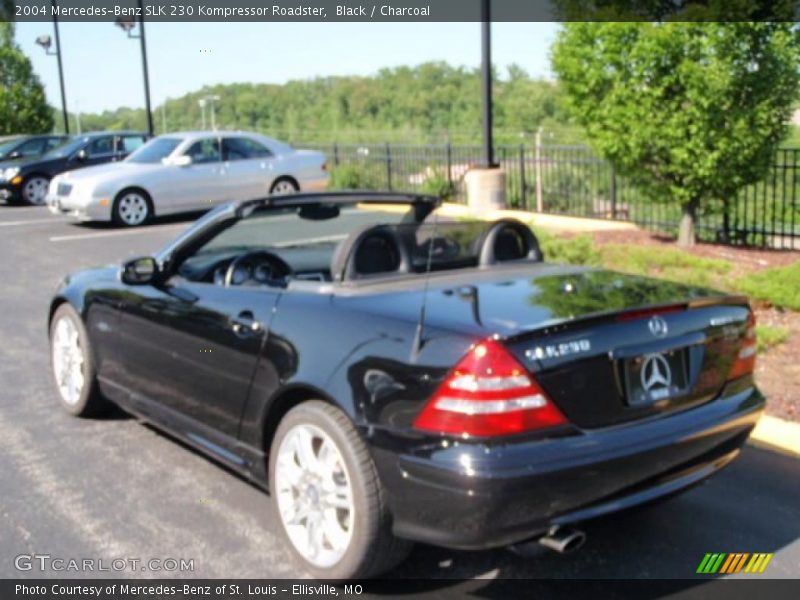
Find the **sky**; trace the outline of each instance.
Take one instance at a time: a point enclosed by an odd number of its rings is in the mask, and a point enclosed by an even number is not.
[[[480,63],[480,23],[266,23],[145,23],[152,106],[208,85],[237,82],[284,83],[290,80],[335,75],[370,75],[385,67],[418,64],[439,59],[455,66],[477,67]],[[67,103],[69,111],[96,112],[122,106],[143,107],[144,101],[139,41],[127,38],[123,31],[112,23],[62,23],[60,29]],[[495,23],[492,32],[493,63],[503,73],[507,64],[518,63],[533,76],[550,78],[549,49],[558,30],[555,23]],[[34,42],[38,35],[54,33],[52,23],[17,23],[16,41],[32,61],[35,70],[45,86],[48,99],[53,106],[61,108],[57,61]]]

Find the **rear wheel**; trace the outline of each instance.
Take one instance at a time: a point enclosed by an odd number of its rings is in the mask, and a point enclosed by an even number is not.
[[[299,405],[288,412],[277,429],[270,451],[270,486],[276,513],[288,542],[307,570],[318,578],[343,579],[375,576],[400,563],[408,554],[412,545],[394,537],[391,532],[390,516],[385,501],[385,494],[366,445],[345,414],[337,408],[320,401],[310,401]]]
[[[281,177],[274,182],[270,190],[270,195],[283,195],[292,194],[298,192],[299,188],[296,182],[287,177]]]
[[[116,197],[112,210],[112,219],[115,224],[127,227],[135,227],[146,223],[152,216],[152,206],[149,197],[143,192],[139,190],[125,190]]]
[[[23,181],[21,193],[23,201],[27,204],[32,205],[44,205],[45,203],[50,181],[47,177],[35,175]]]
[[[71,305],[64,303],[54,313],[50,328],[51,363],[55,383],[61,405],[71,414],[77,416],[92,416],[101,413],[107,407],[107,403],[97,388],[94,365],[88,335],[80,317]]]

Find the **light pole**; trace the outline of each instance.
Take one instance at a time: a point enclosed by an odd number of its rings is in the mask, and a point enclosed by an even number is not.
[[[206,128],[206,117],[205,108],[207,103],[205,98],[198,99],[198,104],[201,109],[201,115],[202,129],[205,130]]]
[[[221,99],[219,95],[206,95],[203,101],[209,103],[210,107],[211,127],[212,131],[216,131],[215,112],[215,103]]]
[[[69,124],[65,92],[62,60],[56,6],[56,0],[52,0],[53,12],[53,20],[56,50],[53,52],[49,51],[52,44],[51,36],[47,35],[40,36],[36,39],[36,43],[43,47],[47,55],[53,55],[57,57],[61,97],[64,128],[65,134],[69,135]]]
[[[125,18],[121,18],[116,21],[117,26],[127,33],[128,37],[134,39],[139,39],[141,48],[143,72],[144,86],[148,132],[151,137],[154,133],[154,129],[151,106],[148,69],[145,34],[143,0],[138,0],[139,12],[139,31],[138,35],[132,32],[136,25],[136,20]]]
[[[481,0],[482,58],[482,101],[483,123],[483,150],[484,168],[493,168],[497,166],[494,160],[493,143],[492,98],[492,75],[491,52],[491,21],[490,0]]]

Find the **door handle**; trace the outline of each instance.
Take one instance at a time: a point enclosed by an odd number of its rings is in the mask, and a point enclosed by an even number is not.
[[[261,327],[260,322],[255,319],[254,314],[250,311],[242,311],[235,317],[231,319],[231,327],[234,332],[241,335],[260,331]]]

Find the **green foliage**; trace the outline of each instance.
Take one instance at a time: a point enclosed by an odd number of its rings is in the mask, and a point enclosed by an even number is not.
[[[784,267],[775,267],[750,274],[740,278],[736,282],[736,287],[753,298],[765,301],[774,306],[796,310],[800,310],[800,259],[792,264]]]
[[[477,143],[480,139],[480,78],[478,70],[451,66],[441,62],[431,62],[412,67],[383,68],[374,76],[339,76],[290,81],[283,85],[240,83],[210,86],[165,102],[164,111],[169,131],[201,128],[202,116],[197,100],[209,94],[220,95],[215,111],[217,125],[224,129],[256,130],[290,141],[356,143],[377,143],[399,141],[406,143],[442,143],[448,140],[458,143]],[[512,64],[506,77],[495,76],[495,126],[497,143],[532,143],[532,134],[541,124],[557,136],[548,143],[581,141],[582,134],[566,115],[559,86],[553,82],[534,78]],[[81,114],[83,129],[129,128],[140,129],[146,125],[143,109],[121,108],[97,114]],[[153,111],[157,133],[163,133],[162,106],[156,106]]]
[[[757,347],[757,351],[759,354],[767,351],[771,348],[786,342],[789,337],[789,332],[786,328],[778,326],[762,325],[756,325]]]
[[[450,200],[456,193],[456,186],[446,177],[446,169],[433,169],[432,174],[426,177],[420,188],[422,193],[441,197],[444,200]]]
[[[546,261],[557,263],[590,266],[600,266],[602,257],[595,247],[590,236],[584,235],[571,238],[564,238],[538,230],[536,234]]]
[[[787,123],[798,95],[800,46],[794,24],[781,22],[574,22],[565,24],[552,50],[553,66],[568,97],[568,108],[578,123],[584,126],[594,148],[623,174],[657,198],[680,205],[692,220],[696,211],[708,210],[730,200],[741,188],[764,177],[777,146],[787,131]]]
[[[385,186],[383,182],[382,178],[376,177],[374,170],[369,168],[367,164],[351,163],[335,166],[331,172],[330,189],[335,190],[361,190],[380,189]]]
[[[13,42],[13,24],[0,21],[0,134],[35,133],[46,133],[53,129],[53,118],[51,109],[47,104],[43,86],[35,73],[29,60]]]

